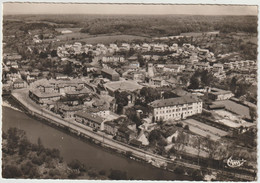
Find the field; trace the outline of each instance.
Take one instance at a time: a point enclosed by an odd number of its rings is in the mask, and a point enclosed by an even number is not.
[[[221,136],[223,136],[227,135],[227,132],[224,131],[214,127],[208,125],[193,119],[187,119],[189,120],[184,120],[184,122],[190,125],[197,126],[205,130],[207,130],[211,132],[212,133],[217,134]]]
[[[195,37],[202,36],[203,33],[194,32],[191,32],[187,33],[181,33],[180,36],[191,36]]]
[[[225,108],[230,111],[242,116],[244,116],[248,118],[250,118],[249,109],[248,107],[242,105],[237,103],[230,100],[227,100],[223,101],[216,101],[212,103],[218,105],[220,104],[225,105]]]
[[[74,33],[61,35],[57,36],[57,39],[60,39],[61,43],[62,41],[66,41],[66,43],[72,43],[76,41],[79,42],[84,42],[88,44],[96,44],[100,43],[107,44],[113,43],[117,41],[120,42],[130,42],[137,39],[142,40],[148,39],[150,38],[140,36],[130,35],[101,35],[95,36],[84,33],[76,32]]]
[[[82,29],[80,28],[73,28],[67,27],[69,28],[56,28],[55,30],[59,32],[66,30],[69,30],[73,32],[78,32]]]
[[[215,141],[220,139],[223,135],[224,136],[228,134],[226,132],[221,130],[205,124],[193,119],[186,119],[188,120],[184,120],[183,123],[189,125],[189,130],[196,134],[205,137],[208,135],[209,135],[211,139]]]

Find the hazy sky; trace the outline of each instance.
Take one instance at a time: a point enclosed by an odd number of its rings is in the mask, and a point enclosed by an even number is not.
[[[117,4],[74,4],[42,3],[3,3],[3,15],[10,14],[190,14],[213,15],[257,15],[257,6],[242,6],[220,5],[135,5],[125,4],[121,5]]]

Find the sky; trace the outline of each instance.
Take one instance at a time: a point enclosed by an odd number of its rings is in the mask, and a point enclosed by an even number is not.
[[[203,15],[258,15],[257,6],[245,6],[223,5],[155,5],[119,4],[77,4],[41,3],[3,3],[3,15],[14,14],[157,14],[180,14]]]

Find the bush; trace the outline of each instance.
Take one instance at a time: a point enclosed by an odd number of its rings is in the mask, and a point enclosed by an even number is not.
[[[185,124],[184,129],[189,131],[189,127],[190,126],[186,125]]]
[[[195,170],[194,172],[193,170],[192,176],[193,180],[198,181],[199,181],[203,180],[203,176],[202,176],[200,171],[199,170]]]
[[[183,124],[179,122],[175,125],[178,127],[183,127]]]
[[[50,177],[59,176],[61,175],[60,171],[56,169],[53,169],[49,170],[49,175]]]
[[[132,152],[130,151],[126,151],[126,156],[128,157],[132,156]]]
[[[30,162],[24,163],[26,164],[21,165],[21,170],[23,174],[24,175],[29,178],[38,178],[40,177],[37,167],[29,161]]]
[[[176,169],[175,167],[174,173],[179,175],[183,175],[185,172],[183,167],[177,167]]]
[[[119,170],[111,170],[111,172],[109,176],[107,177],[113,180],[127,180],[127,173]]]
[[[81,172],[85,172],[86,170],[85,165],[80,162],[81,161],[74,159],[76,160],[72,160],[68,165],[71,169],[77,170],[77,169],[81,171]]]
[[[69,179],[76,179],[77,178],[79,174],[75,171],[71,171],[68,176]]]
[[[99,175],[103,175],[103,177],[106,173],[106,171],[104,170],[100,170],[99,173]]]
[[[40,166],[41,165],[43,164],[43,160],[39,157],[38,156],[34,156],[32,159],[32,163],[33,163]]]
[[[6,165],[8,166],[4,166],[2,172],[2,177],[5,178],[18,178],[22,176],[22,173],[20,169],[15,166],[11,165]]]
[[[98,174],[97,173],[95,170],[90,170],[89,172],[88,170],[88,175],[93,178],[97,177]]]

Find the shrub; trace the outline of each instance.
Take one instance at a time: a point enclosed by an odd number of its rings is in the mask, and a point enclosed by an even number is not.
[[[22,176],[22,173],[20,169],[15,166],[11,165],[6,165],[8,166],[4,166],[2,170],[2,177],[5,178],[18,178]]]
[[[32,163],[33,163],[40,166],[41,165],[43,164],[43,159],[39,158],[41,157],[35,156],[32,158]]]
[[[106,173],[106,171],[104,170],[100,170],[99,173],[99,175],[105,175]]]
[[[89,172],[88,170],[88,175],[93,178],[97,177],[98,174],[97,173],[95,170],[90,170]]]
[[[174,171],[174,173],[178,174],[179,175],[183,175],[185,172],[183,167],[176,167]]]
[[[127,180],[127,173],[119,170],[111,170],[111,172],[109,176],[107,177],[113,180]]]
[[[50,177],[59,176],[61,175],[60,171],[57,169],[53,169],[49,170],[49,175]]]
[[[85,172],[86,170],[85,165],[80,162],[81,161],[74,159],[76,160],[72,160],[68,165],[70,168],[76,170],[77,169],[81,171],[81,172]]]
[[[175,125],[178,127],[183,127],[183,124],[179,122]]]
[[[185,130],[189,130],[189,126],[187,125],[185,125],[184,128]]]

